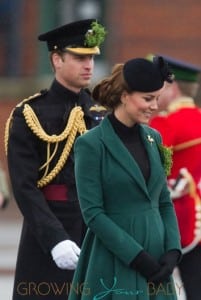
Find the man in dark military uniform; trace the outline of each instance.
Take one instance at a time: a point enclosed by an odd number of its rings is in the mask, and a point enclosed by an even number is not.
[[[74,175],[73,146],[75,137],[97,124],[94,115],[94,104],[89,93],[84,89],[89,85],[94,65],[94,55],[99,54],[99,46],[103,42],[105,34],[104,27],[92,19],[70,23],[39,36],[39,40],[47,42],[51,63],[55,74],[55,78],[49,90],[42,92],[22,101],[15,109],[7,123],[6,130],[6,144],[9,172],[15,198],[24,218],[18,254],[14,286],[13,300],[28,299],[32,300],[45,298],[49,300],[67,299],[74,270],[76,267],[79,256],[81,243],[85,232],[77,197]],[[76,289],[82,289],[78,285]]]

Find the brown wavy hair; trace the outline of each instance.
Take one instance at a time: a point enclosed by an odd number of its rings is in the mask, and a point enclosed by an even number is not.
[[[107,77],[102,80],[93,88],[92,95],[95,101],[101,105],[106,107],[107,108],[112,110],[116,107],[121,103],[121,96],[123,92],[124,91],[131,92],[128,87],[123,77],[123,64],[116,64],[113,68],[110,76]]]

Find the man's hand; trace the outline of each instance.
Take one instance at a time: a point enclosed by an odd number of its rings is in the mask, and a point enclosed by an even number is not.
[[[51,252],[53,259],[58,267],[62,269],[74,270],[76,268],[80,253],[80,249],[76,244],[76,243],[70,240],[64,240],[56,245],[51,251]]]
[[[189,173],[187,169],[185,168],[181,168],[179,172],[178,178],[176,179],[169,179],[168,182],[168,186],[170,193],[170,195],[173,200],[181,197],[189,193],[189,188],[190,182]]]
[[[170,179],[168,182],[169,185],[168,186],[170,193],[170,195],[173,200],[181,197],[188,193],[189,188],[188,187],[189,182],[188,181],[186,178],[181,178],[179,182],[176,186],[177,187],[173,188],[174,185],[176,180],[174,179]]]

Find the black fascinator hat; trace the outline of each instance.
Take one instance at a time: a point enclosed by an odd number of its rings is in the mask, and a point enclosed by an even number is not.
[[[142,58],[138,58],[132,59],[128,61],[124,64],[123,71],[124,80],[125,80],[128,86],[131,91],[148,92],[152,92],[161,89],[163,86],[165,81],[172,83],[174,78],[173,74],[168,66],[167,62],[164,60],[162,56],[155,56],[152,61]]]

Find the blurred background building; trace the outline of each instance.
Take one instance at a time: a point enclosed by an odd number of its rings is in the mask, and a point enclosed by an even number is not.
[[[5,122],[14,106],[23,99],[32,95],[44,88],[48,88],[53,76],[48,57],[47,45],[38,41],[37,36],[56,27],[75,20],[89,18],[95,18],[105,26],[108,32],[100,57],[96,57],[95,72],[92,84],[108,73],[113,63],[120,63],[130,58],[137,57],[144,57],[149,53],[158,53],[176,57],[201,66],[201,0],[195,0],[82,0],[0,0],[0,125],[0,157],[3,167],[7,170],[4,147],[4,136]],[[8,208],[0,214],[0,221],[9,221],[20,220],[20,215],[13,200]],[[196,100],[199,105],[201,104],[201,92]],[[12,274],[12,267],[7,272]],[[11,230],[16,237],[15,231]]]
[[[3,138],[5,120],[8,116],[11,109],[18,101],[35,93],[44,88],[48,88],[53,75],[50,66],[46,44],[37,40],[38,34],[49,30],[55,27],[78,19],[91,18],[96,18],[105,25],[108,31],[107,39],[103,47],[101,56],[97,58],[93,83],[106,74],[114,63],[124,61],[132,57],[145,56],[149,53],[160,53],[180,58],[201,66],[201,2],[197,0],[123,0],[28,0],[0,0],[0,99],[1,111],[0,120],[1,124],[0,133]],[[5,166],[3,139],[1,139],[0,148],[0,156]]]
[[[48,57],[47,45],[38,41],[37,36],[41,33],[75,20],[87,18],[96,18],[106,26],[108,33],[100,57],[96,57],[96,62],[94,78],[92,84],[109,72],[110,68],[114,63],[123,62],[132,57],[145,56],[149,53],[160,53],[180,58],[201,66],[201,0],[195,0],[123,0],[28,0],[0,0],[0,112],[0,133],[1,137],[0,148],[0,156],[3,165],[6,169],[3,138],[5,122],[12,108],[21,100],[37,92],[41,89],[48,88],[53,76]],[[200,94],[197,100],[199,102]]]

